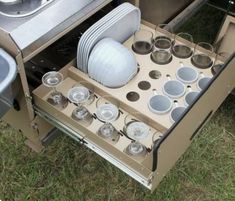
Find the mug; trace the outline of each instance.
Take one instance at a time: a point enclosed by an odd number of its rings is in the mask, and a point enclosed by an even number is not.
[[[168,113],[171,109],[173,104],[171,99],[164,95],[160,95],[155,92],[157,91],[154,91],[154,93],[155,95],[151,97],[148,103],[148,106],[150,110],[151,111],[156,114],[164,114]]]

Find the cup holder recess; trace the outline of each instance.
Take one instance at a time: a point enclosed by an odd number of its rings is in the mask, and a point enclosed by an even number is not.
[[[159,79],[162,75],[160,71],[156,70],[153,70],[149,72],[149,77],[153,79]]]
[[[151,88],[151,86],[150,82],[146,81],[142,81],[138,83],[138,85],[139,89],[143,90],[147,90]]]
[[[134,102],[138,101],[140,97],[140,95],[136,92],[132,91],[128,93],[127,93],[126,97],[129,101]]]

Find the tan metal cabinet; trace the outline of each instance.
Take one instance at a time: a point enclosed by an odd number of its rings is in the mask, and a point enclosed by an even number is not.
[[[214,113],[223,101],[235,86],[234,74],[235,58],[231,57],[224,67],[214,78],[210,68],[206,69],[197,69],[200,75],[211,77],[211,80],[204,90],[200,91],[198,96],[191,105],[187,107],[181,118],[173,124],[169,117],[170,113],[158,115],[151,112],[148,108],[148,100],[153,94],[153,89],[162,94],[161,90],[169,75],[175,80],[175,74],[181,63],[183,62],[185,66],[193,66],[190,58],[186,59],[180,59],[174,56],[171,62],[165,65],[158,65],[151,61],[150,54],[146,55],[139,55],[135,53],[140,69],[139,73],[126,85],[120,88],[114,89],[108,88],[91,79],[88,75],[78,70],[73,62],[64,67],[61,71],[65,78],[63,82],[58,89],[65,96],[67,96],[68,90],[77,83],[81,82],[86,83],[88,88],[92,85],[96,98],[87,108],[94,115],[96,111],[96,102],[100,96],[111,96],[119,102],[120,116],[113,124],[120,133],[119,140],[114,142],[100,137],[97,133],[102,124],[96,117],[88,127],[72,119],[72,112],[77,106],[71,103],[64,109],[59,109],[51,105],[47,100],[51,90],[42,85],[33,91],[34,97],[36,114],[50,123],[63,131],[76,140],[82,143],[138,181],[153,191],[179,158],[187,149],[198,132]],[[134,141],[123,134],[124,120],[127,114],[132,114],[135,119],[142,121],[150,126],[150,134],[148,138],[140,142],[147,148],[147,154],[143,157],[135,157],[128,155],[125,150],[127,146]],[[132,51],[133,36],[123,44]],[[128,93],[135,93],[139,95],[139,99],[135,101],[128,98]],[[139,84],[144,81],[149,83],[150,87],[146,90],[142,90]],[[161,73],[161,77],[154,79],[150,76],[152,71],[157,71]],[[184,106],[184,96],[177,99],[177,104]],[[197,82],[190,84],[191,90],[197,90]],[[153,31],[152,29],[142,25],[146,29]]]
[[[197,69],[199,76],[211,77],[210,81],[202,91],[198,90],[197,81],[184,88],[200,91],[199,94],[192,104],[188,106],[180,118],[174,124],[170,118],[170,112],[163,115],[159,115],[151,112],[148,107],[148,101],[154,95],[153,90],[161,94],[163,86],[169,77],[176,79],[176,72],[182,63],[185,66],[194,66],[191,62],[191,58],[184,59],[180,59],[174,56],[169,64],[163,65],[155,64],[151,59],[149,54],[145,55],[141,55],[134,53],[139,64],[139,72],[128,84],[120,88],[114,89],[108,88],[93,80],[86,74],[78,70],[76,66],[76,59],[69,63],[60,70],[64,77],[63,81],[59,86],[57,90],[61,92],[66,98],[69,89],[79,82],[84,82],[87,88],[91,87],[95,95],[95,99],[90,104],[86,106],[93,116],[93,122],[89,125],[83,125],[72,118],[72,113],[77,105],[70,103],[64,108],[57,108],[48,101],[51,91],[50,89],[42,85],[34,89],[31,95],[28,85],[23,62],[29,59],[32,55],[28,55],[24,60],[19,52],[16,60],[19,66],[19,70],[21,81],[23,88],[18,96],[20,102],[21,110],[18,112],[12,110],[3,118],[8,122],[15,127],[23,131],[28,140],[27,144],[39,152],[43,148],[41,140],[50,130],[56,127],[75,140],[83,144],[120,169],[152,191],[154,190],[163,178],[189,146],[198,132],[214,113],[223,101],[235,86],[235,55],[232,56],[224,65],[217,75],[213,76],[210,68],[204,69]],[[105,139],[99,136],[97,131],[104,124],[96,118],[96,102],[100,96],[112,96],[119,105],[119,118],[113,123],[119,134],[118,140]],[[125,117],[130,113],[135,120],[141,121],[148,125],[150,129],[150,133],[147,138],[140,142],[146,147],[146,155],[135,157],[127,153],[127,148],[134,140],[125,135],[124,129]],[[176,100],[174,98],[171,100],[181,106],[185,106],[184,100],[187,90],[185,94]],[[59,37],[57,35],[46,44],[33,52],[35,54],[45,48]],[[133,36],[123,44],[132,51]],[[60,33],[60,35],[65,34],[75,26],[73,23],[73,26]],[[141,83],[148,83],[148,88],[141,87]],[[142,24],[145,29],[148,29],[153,32],[156,31]],[[131,98],[137,94],[137,98]],[[201,53],[206,51],[202,48]],[[182,40],[179,42],[183,43],[186,41]],[[151,6],[150,3],[145,6]],[[8,44],[4,44],[4,48]],[[28,108],[33,109],[28,111]],[[17,51],[14,47],[13,50]]]

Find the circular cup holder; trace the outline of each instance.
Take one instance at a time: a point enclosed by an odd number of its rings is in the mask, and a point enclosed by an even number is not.
[[[149,77],[153,79],[158,79],[162,76],[161,72],[156,70],[153,70],[149,72]]]
[[[151,88],[151,84],[147,81],[142,81],[138,83],[138,87],[142,90],[147,90]]]
[[[164,65],[170,63],[172,61],[172,57],[171,53],[165,50],[157,50],[153,52],[152,51],[151,57],[150,55],[152,61],[155,63],[160,65]]]
[[[128,93],[127,93],[126,97],[129,101],[134,102],[138,101],[140,97],[138,93],[133,91]]]

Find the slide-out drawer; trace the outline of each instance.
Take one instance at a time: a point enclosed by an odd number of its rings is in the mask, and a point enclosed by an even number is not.
[[[210,68],[204,69],[197,69],[199,76],[198,80],[190,84],[185,84],[185,91],[183,95],[176,99],[172,98],[173,105],[171,111],[165,114],[160,115],[153,113],[149,110],[148,101],[153,95],[153,89],[159,94],[163,94],[162,89],[164,85],[169,79],[176,80],[176,72],[181,64],[195,68],[191,62],[191,58],[185,59],[180,59],[174,56],[169,64],[163,65],[158,65],[151,61],[150,54],[146,55],[141,55],[135,54],[140,69],[137,75],[126,85],[120,88],[114,89],[107,88],[93,80],[74,66],[70,65],[65,66],[60,72],[64,75],[64,81],[58,86],[57,90],[67,97],[69,89],[78,83],[82,84],[94,92],[94,97],[90,103],[85,106],[92,115],[92,122],[88,125],[78,121],[73,118],[72,113],[78,107],[74,104],[69,102],[64,108],[54,106],[48,100],[52,91],[48,88],[42,85],[35,89],[33,93],[36,113],[74,139],[82,143],[144,185],[153,191],[166,174],[188,147],[202,126],[207,122],[230,92],[234,88],[235,84],[234,75],[235,59],[231,58],[217,75],[213,76]],[[118,103],[119,109],[119,116],[117,120],[112,123],[118,132],[119,137],[115,139],[105,138],[101,137],[98,133],[99,128],[105,123],[97,118],[96,114],[97,100],[101,97],[106,97],[108,101]],[[125,132],[125,119],[129,114],[133,114],[133,119],[141,121],[148,125],[150,129],[147,137],[139,141],[146,149],[146,154],[137,157],[127,154],[127,148],[134,140],[127,136]],[[170,117],[171,112],[174,108],[181,106],[186,108],[181,117],[174,124]],[[197,98],[188,106],[185,105],[185,95],[192,90],[200,92]],[[204,77],[211,77],[210,81],[203,90],[198,90],[198,81]],[[123,44],[131,50],[133,36]],[[130,98],[129,93],[138,94],[138,98],[134,101]],[[142,88],[141,83],[148,83],[148,89]],[[161,76],[155,77],[157,72],[160,72]]]

